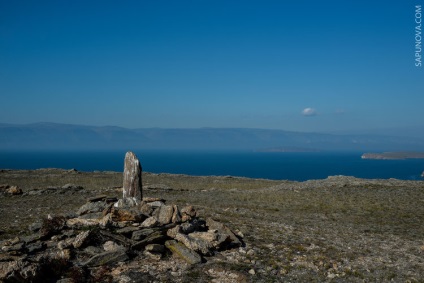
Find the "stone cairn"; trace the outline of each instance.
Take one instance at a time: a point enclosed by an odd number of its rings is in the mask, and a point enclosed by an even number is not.
[[[170,260],[167,254],[173,254],[172,261],[179,259],[189,264],[200,264],[205,261],[205,257],[212,256],[220,251],[244,245],[241,238],[223,224],[210,218],[205,220],[200,218],[193,206],[179,207],[175,205],[166,205],[165,200],[158,198],[142,198],[141,165],[138,159],[131,151],[125,155],[125,163],[123,189],[123,199],[118,200],[104,195],[91,198],[75,213],[71,213],[64,216],[49,216],[30,226],[31,235],[7,240],[0,243],[0,282],[57,282],[97,282],[98,273],[111,277],[102,273],[105,268],[145,259],[157,261]]]

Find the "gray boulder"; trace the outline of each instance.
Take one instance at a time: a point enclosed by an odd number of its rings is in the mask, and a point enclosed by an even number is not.
[[[174,209],[172,205],[164,205],[166,206],[161,206],[159,209],[158,217],[158,221],[161,225],[165,225],[171,223],[172,218],[174,213]]]

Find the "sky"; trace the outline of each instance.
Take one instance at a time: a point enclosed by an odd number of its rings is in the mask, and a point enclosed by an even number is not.
[[[424,68],[415,66],[415,6],[424,4],[422,0],[374,1],[308,1],[304,0],[292,1],[221,1],[217,0],[143,1],[23,1],[0,1],[0,123],[23,124],[41,122],[49,122],[103,126],[108,125],[136,128],[160,127],[164,128],[233,127],[278,129],[308,132],[330,132],[424,126]]]

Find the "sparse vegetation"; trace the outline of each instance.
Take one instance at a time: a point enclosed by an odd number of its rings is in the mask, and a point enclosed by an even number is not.
[[[341,281],[355,282],[370,281],[418,282],[424,275],[424,263],[422,259],[424,254],[424,182],[387,180],[364,180],[342,177],[335,177],[319,181],[295,182],[223,177],[197,177],[180,175],[144,173],[143,184],[149,188],[144,191],[145,197],[160,197],[182,206],[189,204],[195,206],[203,217],[213,217],[244,234],[245,247],[236,256],[234,251],[223,252],[224,258],[221,264],[206,262],[187,271],[193,282],[215,278],[222,271],[225,276],[231,273],[242,275],[246,282],[285,282],[289,281],[306,282]],[[26,233],[28,225],[49,213],[53,215],[74,211],[90,197],[101,194],[119,197],[122,191],[115,189],[122,184],[122,174],[110,172],[87,173],[57,170],[38,170],[34,171],[1,171],[0,184],[18,185],[25,193],[20,196],[0,196],[0,240]],[[60,194],[48,191],[36,193],[49,187],[60,187],[68,183],[85,187],[77,192],[70,190]]]

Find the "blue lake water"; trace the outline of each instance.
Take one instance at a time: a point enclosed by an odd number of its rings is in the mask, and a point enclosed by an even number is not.
[[[364,178],[380,178],[384,179],[393,178],[408,180],[424,180],[420,176],[424,169],[424,159],[396,160],[367,160],[361,159],[361,153],[278,153],[207,151],[203,152],[191,151],[135,151],[143,167],[143,171],[158,173],[171,173],[195,175],[226,175],[283,180],[294,180],[301,181],[311,179],[322,179],[332,175],[343,175]],[[103,152],[0,152],[0,169],[21,169],[60,168],[69,169],[74,168],[80,171],[122,171],[125,151]]]

